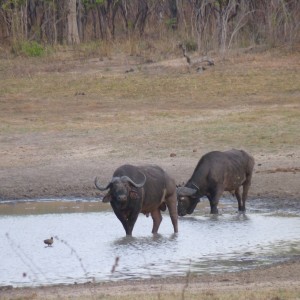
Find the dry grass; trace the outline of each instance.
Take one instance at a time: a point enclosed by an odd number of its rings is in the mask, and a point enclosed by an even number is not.
[[[73,133],[91,138],[98,138],[98,142],[109,140],[108,151],[112,156],[117,155],[122,156],[129,152],[147,156],[154,152],[164,155],[174,149],[184,155],[188,154],[192,149],[209,148],[216,145],[220,148],[243,147],[254,151],[267,147],[272,152],[291,150],[299,147],[300,135],[299,129],[300,117],[299,103],[300,93],[300,66],[294,55],[281,57],[265,54],[260,56],[246,55],[220,62],[201,75],[194,73],[182,73],[176,60],[172,71],[159,69],[148,74],[151,65],[144,65],[127,75],[120,66],[115,68],[109,66],[118,64],[113,60],[85,62],[74,61],[62,72],[44,71],[50,65],[38,59],[37,64],[29,58],[22,67],[19,61],[0,60],[1,78],[0,85],[0,132],[3,137],[12,134],[51,133]],[[145,144],[141,141],[146,137],[149,142]],[[115,151],[118,147],[124,151]]]
[[[182,296],[181,292],[175,293],[165,293],[162,287],[162,291],[156,294],[129,295],[125,295],[111,296],[103,295],[104,299],[111,300],[141,300],[139,299],[148,300],[210,300],[268,300],[295,299],[299,299],[300,295],[299,289],[292,290],[282,289],[261,290],[255,291],[225,291],[214,291],[213,289],[209,290],[204,290],[200,292],[187,292]],[[95,299],[92,297],[88,297],[84,297],[74,298],[76,299]]]
[[[296,163],[300,147],[300,87],[300,54],[272,53],[232,55],[222,62],[215,56],[215,66],[200,74],[193,70],[189,73],[182,57],[172,58],[173,52],[167,61],[143,64],[144,57],[128,56],[118,51],[110,58],[92,58],[78,59],[68,53],[37,59],[0,59],[0,127],[2,183],[2,198],[43,197],[74,195],[94,196],[94,191],[91,185],[90,174],[95,174],[106,183],[116,167],[125,163],[139,164],[150,163],[159,164],[174,176],[176,182],[181,183],[186,180],[201,155],[212,150],[226,150],[232,148],[241,148],[250,152],[264,169],[268,167],[289,167]],[[259,194],[272,193],[278,186],[269,175],[253,182],[253,190]],[[289,188],[283,188],[290,195],[297,198],[297,176],[289,178]],[[278,162],[276,156],[286,160],[274,166],[269,166],[270,161]],[[176,158],[169,156],[175,152]],[[76,177],[79,168],[81,173]]]
[[[20,293],[21,291],[14,293],[8,297],[0,297],[0,299],[52,299],[56,298],[63,299],[88,299],[127,300],[194,300],[263,300],[300,299],[300,288],[293,285],[287,288],[283,288],[251,285],[247,287],[243,286],[225,286],[220,287],[218,282],[215,287],[213,283],[211,285],[201,288],[200,287],[183,289],[181,283],[179,288],[175,286],[152,285],[145,287],[145,293],[133,286],[124,290],[122,286],[113,288],[113,292],[108,286],[107,293],[103,288],[101,292],[96,287],[88,286],[84,289],[78,289],[78,291],[76,286],[73,287],[67,286],[65,288],[61,287],[51,289],[47,288],[43,290],[38,289],[36,293],[34,290],[26,290],[24,294]]]

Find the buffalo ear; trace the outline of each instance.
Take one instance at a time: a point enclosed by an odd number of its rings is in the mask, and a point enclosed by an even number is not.
[[[108,192],[103,198],[102,202],[105,203],[111,202],[112,198],[110,192]]]
[[[198,190],[186,187],[180,187],[176,189],[178,197],[179,196],[193,196],[197,191]]]

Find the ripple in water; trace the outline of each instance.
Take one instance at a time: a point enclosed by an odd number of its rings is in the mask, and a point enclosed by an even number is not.
[[[145,278],[161,276],[185,276],[187,272],[204,273],[212,273],[224,271],[234,271],[272,263],[300,254],[300,221],[299,212],[292,213],[288,211],[258,212],[254,205],[245,216],[224,208],[222,215],[212,216],[197,210],[193,216],[179,218],[179,234],[174,234],[169,216],[165,213],[158,235],[151,235],[152,219],[140,214],[133,232],[134,237],[125,237],[124,229],[108,206],[99,210],[99,204],[94,203],[96,212],[71,212],[57,213],[52,206],[49,214],[35,203],[42,212],[32,214],[30,209],[26,209],[26,213],[0,213],[0,254],[0,285],[29,286],[81,282],[94,280],[99,281]],[[43,240],[52,236],[55,237],[53,247],[44,247]],[[69,205],[82,207],[82,202]]]

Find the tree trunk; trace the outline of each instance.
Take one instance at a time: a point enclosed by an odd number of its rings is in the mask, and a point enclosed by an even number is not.
[[[68,44],[75,45],[73,44],[77,44],[80,42],[79,37],[77,22],[76,5],[76,0],[67,0],[68,2],[68,12],[67,17],[68,27],[68,31],[67,38]]]
[[[78,11],[77,15],[78,23],[77,21],[78,25],[78,29],[79,39],[82,41],[84,41],[83,23],[83,18],[82,14],[83,10],[83,6],[81,2],[81,0],[78,0]]]
[[[221,55],[224,57],[226,50],[227,46],[228,24],[232,19],[236,17],[239,8],[240,2],[240,0],[226,0],[228,1],[217,0],[218,4],[219,5],[215,4],[215,9],[217,12],[217,18],[218,34],[219,46]]]
[[[178,25],[178,13],[177,4],[177,0],[169,0],[168,5],[169,3],[169,7],[171,18],[172,19],[171,22],[172,29],[177,29]]]
[[[146,0],[142,0],[138,2],[138,10],[134,23],[133,28],[135,29],[139,28],[138,29],[141,36],[144,32],[147,17],[149,8]]]

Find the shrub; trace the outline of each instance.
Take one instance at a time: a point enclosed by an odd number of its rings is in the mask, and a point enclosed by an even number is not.
[[[39,57],[43,55],[45,51],[44,52],[44,47],[38,43],[34,41],[30,42],[26,42],[28,41],[24,42],[20,45],[20,52],[25,55],[31,57]]]
[[[185,44],[186,48],[188,52],[193,52],[197,50],[198,48],[197,43],[195,41],[189,40],[190,41],[186,41]]]

